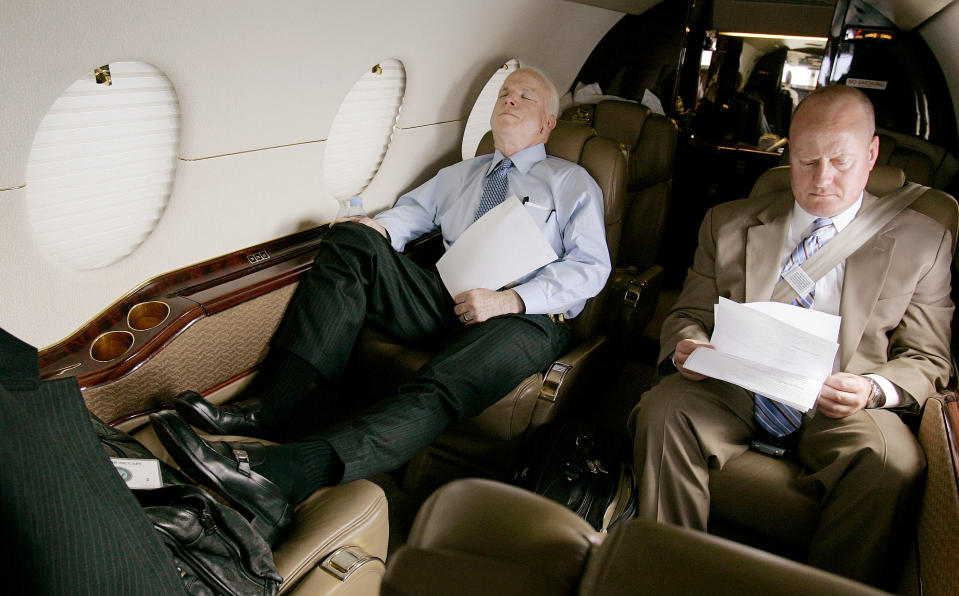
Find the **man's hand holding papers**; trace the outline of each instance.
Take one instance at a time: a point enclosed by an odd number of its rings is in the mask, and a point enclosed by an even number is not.
[[[696,350],[681,364],[689,371],[733,383],[751,391],[756,392],[805,412],[813,408],[827,378],[831,375],[837,350],[840,317],[781,303],[758,303],[740,304],[721,298],[715,309],[715,323],[710,342],[715,349]]]

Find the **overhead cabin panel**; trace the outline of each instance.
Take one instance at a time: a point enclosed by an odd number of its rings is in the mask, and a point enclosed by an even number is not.
[[[830,28],[835,4],[834,0],[714,0],[713,17],[713,27],[720,32],[731,32],[778,35],[825,37]]]
[[[611,10],[637,15],[641,14],[650,8],[658,4],[664,0],[568,0],[573,2],[605,8]]]
[[[562,0],[490,0],[480,3],[439,0],[323,2],[301,0],[267,3],[251,0],[204,2],[173,0],[166,2],[87,0],[68,3],[40,0],[7,4],[0,26],[4,49],[0,70],[6,81],[18,81],[0,92],[0,111],[18,118],[5,118],[1,129],[6,143],[0,151],[0,189],[23,184],[26,155],[20,148],[29,146],[37,125],[52,102],[85,71],[110,61],[138,59],[158,66],[182,92],[181,157],[196,159],[325,139],[340,103],[357,79],[376,62],[394,57],[409,68],[407,96],[399,125],[405,128],[467,118],[473,99],[494,68],[513,56],[540,67],[562,87],[568,86],[592,47],[623,14]]]
[[[956,0],[910,0],[906,1],[900,0],[872,0],[868,3],[893,22],[899,28],[905,31],[909,31],[925,22],[950,4],[954,4]]]

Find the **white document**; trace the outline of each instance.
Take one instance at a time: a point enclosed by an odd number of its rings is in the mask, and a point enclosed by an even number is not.
[[[437,269],[451,297],[468,290],[480,288],[497,290],[523,276],[559,258],[522,204],[514,194],[489,211],[467,229],[437,262]]]
[[[824,380],[831,374],[838,345],[840,317],[791,305],[778,303],[761,303],[739,304],[721,297],[715,308],[715,326],[710,342],[716,349],[696,349],[683,365],[690,370],[735,384],[805,412],[813,408]]]

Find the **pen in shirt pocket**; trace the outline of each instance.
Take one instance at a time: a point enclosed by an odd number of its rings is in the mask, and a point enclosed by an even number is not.
[[[544,211],[548,211],[549,213],[548,215],[555,213],[555,209],[539,205],[530,201],[529,197],[525,196],[522,200],[522,204],[539,209]]]

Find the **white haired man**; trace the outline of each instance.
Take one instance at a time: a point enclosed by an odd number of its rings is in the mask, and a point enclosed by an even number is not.
[[[432,442],[448,424],[463,416],[478,414],[527,376],[546,367],[568,344],[568,330],[548,315],[577,316],[588,299],[601,291],[610,271],[600,188],[579,165],[546,155],[544,143],[555,126],[558,106],[556,88],[538,70],[521,68],[506,77],[490,120],[496,152],[441,169],[433,179],[399,198],[394,207],[373,217],[336,223],[323,241],[309,273],[302,281],[271,344],[271,350],[246,403],[218,408],[191,391],[181,395],[175,404],[178,413],[193,424],[213,433],[271,437],[296,410],[314,381],[321,384],[335,380],[345,365],[361,327],[369,323],[405,341],[435,340],[442,349],[420,372],[356,419],[347,420],[313,441],[266,447],[201,441],[175,412],[156,414],[153,425],[172,456],[192,475],[213,484],[262,521],[257,525],[267,533],[287,522],[291,505],[318,488],[396,468]],[[440,229],[447,247],[507,193],[529,198],[531,216],[560,258],[518,280],[507,289],[475,288],[451,298],[435,272],[418,266],[399,253],[412,238]]]

